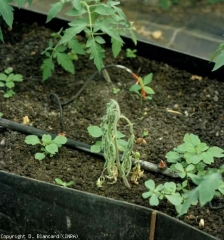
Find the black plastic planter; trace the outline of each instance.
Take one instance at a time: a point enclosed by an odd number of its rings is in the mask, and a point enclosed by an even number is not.
[[[216,239],[173,218],[151,209],[142,207],[87,193],[60,187],[50,184],[0,171],[0,238],[5,239],[11,237],[11,239],[45,239],[95,239],[99,240],[104,239],[144,240],[148,239],[153,240],[178,239],[183,240],[188,239],[203,240]],[[205,75],[219,79],[221,78],[222,74],[221,70],[213,73],[211,73],[212,64],[204,60],[148,44],[143,42],[139,42],[138,47],[138,53],[143,56],[150,55],[150,58],[166,62],[171,65],[189,70],[198,74]],[[15,20],[34,22],[38,22],[44,24],[46,17],[40,14],[23,10],[15,10]],[[57,31],[61,26],[66,26],[66,22],[55,18],[48,26],[53,27],[57,26]],[[126,46],[132,44],[129,38],[125,38]]]

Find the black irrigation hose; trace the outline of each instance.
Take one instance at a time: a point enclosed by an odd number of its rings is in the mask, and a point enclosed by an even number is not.
[[[220,209],[224,209],[224,204],[221,204],[217,206],[214,206],[212,203],[212,201],[209,202],[209,207],[212,209],[216,210]]]
[[[57,136],[57,134],[53,134],[39,129],[14,122],[11,121],[3,118],[0,118],[0,126],[16,131],[26,134],[36,135],[41,138],[43,134],[50,134],[53,138]],[[141,160],[139,162],[141,166],[144,170],[146,170],[154,172],[161,173],[167,176],[175,178],[177,178],[180,176],[175,172],[173,171],[168,168],[162,171],[160,169],[157,165],[152,163]],[[87,152],[93,155],[97,155],[98,156],[103,157],[103,152],[97,153],[92,153],[90,150],[91,146],[87,144],[67,138],[67,141],[65,145],[66,146],[70,148],[75,149],[81,150],[85,152]],[[133,159],[131,164],[135,165],[135,160]]]

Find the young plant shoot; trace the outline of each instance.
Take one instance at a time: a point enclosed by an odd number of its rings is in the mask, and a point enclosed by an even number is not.
[[[66,15],[75,19],[69,23],[69,27],[61,34],[60,32],[60,40],[54,47],[52,40],[49,44],[49,46],[43,53],[46,57],[41,67],[43,71],[43,80],[47,79],[52,75],[55,65],[53,60],[56,59],[59,64],[67,71],[74,73],[75,71],[71,58],[67,54],[66,52],[68,48],[78,54],[88,54],[90,59],[92,60],[99,71],[103,70],[104,64],[103,60],[105,57],[103,45],[106,42],[102,35],[110,35],[112,46],[112,52],[115,58],[120,52],[123,45],[123,41],[120,35],[125,35],[128,31],[136,45],[137,41],[134,32],[133,22],[128,22],[125,15],[121,9],[117,6],[121,2],[109,0],[105,3],[99,0],[82,0],[78,1],[70,0],[60,0],[52,5],[47,18],[47,22],[56,17],[56,15],[62,10],[64,3],[70,2],[73,7],[66,14]],[[77,35],[84,31],[86,38],[85,43],[85,51],[79,50],[80,42],[78,44]]]
[[[20,74],[14,74],[13,72],[13,68],[9,67],[10,68],[5,69],[4,73],[0,73],[0,87],[4,89],[1,91],[5,94],[3,95],[5,98],[9,98],[16,94],[15,93],[13,90],[14,87],[16,82],[22,82],[23,80],[23,76]]]
[[[74,185],[74,181],[65,182],[59,178],[55,178],[55,182],[59,185],[65,187],[69,187],[73,185]]]
[[[56,136],[53,140],[50,134],[44,134],[41,140],[35,135],[30,135],[26,137],[25,142],[26,143],[30,145],[41,145],[41,152],[37,152],[35,155],[35,159],[40,160],[42,160],[47,156],[53,157],[58,151],[58,147],[59,148],[64,144],[67,142],[67,138],[64,136],[60,136],[62,135]]]

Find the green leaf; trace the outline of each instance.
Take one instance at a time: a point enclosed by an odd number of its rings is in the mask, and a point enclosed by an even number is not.
[[[79,12],[81,10],[82,6],[80,0],[74,0],[76,1],[72,1],[72,3],[76,10],[77,9]]]
[[[13,10],[12,6],[8,3],[8,0],[1,0],[0,3],[0,16],[1,14],[4,20],[10,28],[12,28],[13,18]]]
[[[89,126],[87,129],[89,134],[93,137],[97,138],[102,136],[102,131],[100,127],[96,126]]]
[[[222,180],[218,185],[218,189],[224,196],[224,182]]]
[[[207,152],[211,153],[213,157],[217,158],[221,158],[224,157],[224,150],[218,147],[210,147]]]
[[[117,132],[116,137],[119,139],[125,137],[125,136],[122,132],[118,131]]]
[[[177,163],[176,162],[175,167],[179,172],[184,173],[185,173],[185,171],[181,163]]]
[[[69,56],[70,55],[68,55],[65,53],[55,52],[57,59],[58,64],[59,64],[67,71],[73,74],[75,73],[75,70],[73,62]]]
[[[80,16],[86,13],[86,12],[85,8],[80,8],[82,9],[78,10],[74,8],[72,9],[67,12],[66,13],[67,16],[77,16],[75,17]]]
[[[180,205],[182,203],[183,199],[183,197],[179,194],[181,193],[175,193],[171,195],[165,195],[165,196],[171,204],[175,205],[176,206]]]
[[[216,60],[216,62],[212,70],[213,71],[214,71],[218,69],[224,65],[224,51],[221,51],[218,56]]]
[[[159,204],[159,200],[157,195],[155,194],[153,194],[150,199],[149,202],[150,205],[153,206],[158,206]]]
[[[152,194],[152,192],[150,191],[148,192],[146,192],[142,194],[142,197],[145,199],[149,198]]]
[[[75,39],[73,39],[68,42],[68,46],[74,53],[82,55],[80,54],[83,54],[84,56],[85,52],[83,49],[83,46]]]
[[[180,154],[174,151],[169,151],[171,152],[168,152],[165,156],[168,162],[175,163],[179,160],[181,159],[181,158]]]
[[[214,161],[214,159],[211,153],[212,152],[206,151],[208,152],[204,152],[200,154],[204,163],[209,164],[213,163]]]
[[[0,73],[0,80],[2,81],[6,81],[7,77],[7,75],[3,73]]]
[[[44,59],[43,64],[41,66],[42,71],[43,69],[42,80],[44,81],[48,79],[48,78],[52,76],[52,72],[54,69],[54,64],[51,56],[50,58],[48,58]]]
[[[101,150],[101,141],[97,141],[96,144],[92,145],[90,149],[91,152],[94,153],[99,153]]]
[[[105,42],[105,40],[100,36],[96,36],[95,39],[96,42],[100,44],[104,44]]]
[[[67,28],[64,33],[64,35],[59,42],[59,45],[61,45],[68,42],[79,33],[84,30],[87,25],[86,20],[79,18],[81,19],[78,19],[68,24],[72,27]]]
[[[44,159],[45,158],[45,154],[43,153],[36,153],[35,156],[36,161],[37,160],[41,160],[40,161]]]
[[[95,39],[88,39],[86,46],[86,47],[89,46],[87,50],[87,53],[90,53],[90,59],[93,59],[94,61],[94,63],[100,72],[104,65],[103,62],[103,58],[105,57],[103,48],[97,43],[93,40]]]
[[[192,164],[191,164],[187,166],[185,170],[187,171],[185,172],[189,172],[194,170],[195,168],[196,167]]]
[[[57,16],[57,15],[61,10],[63,6],[63,2],[61,1],[58,2],[53,4],[52,4],[50,9],[48,13],[46,22],[49,22],[50,21]]]
[[[111,15],[115,13],[115,10],[113,9],[109,6],[105,4],[101,4],[97,6],[94,11],[95,12],[101,15]]]
[[[6,84],[5,85],[9,88],[13,88],[15,86],[14,82],[6,82]]]
[[[20,74],[15,74],[13,78],[13,81],[19,82],[23,81],[23,76]]]
[[[208,202],[212,200],[215,194],[215,192],[217,188],[219,183],[222,179],[222,177],[220,173],[218,172],[212,172],[210,173],[205,175],[202,181],[198,186],[199,194],[199,199],[201,206],[203,206]]]
[[[144,86],[144,89],[147,94],[155,94],[154,90],[151,88],[147,86]]]
[[[194,145],[192,143],[186,142],[182,144],[177,147],[178,150],[182,152],[189,152],[194,153],[195,151]]]
[[[58,148],[57,144],[53,143],[50,144],[46,146],[45,147],[46,151],[51,154],[54,155],[57,151],[58,153]]]
[[[143,78],[144,85],[149,85],[147,84],[151,83],[153,76],[153,74],[151,73],[149,74]]]
[[[43,134],[42,138],[42,142],[47,144],[50,143],[51,143],[52,139],[51,135],[47,134]]]
[[[154,181],[150,179],[150,180],[145,181],[145,185],[148,189],[153,190],[155,189],[155,182]]]
[[[198,136],[194,135],[195,134],[190,134],[186,133],[184,137],[184,142],[186,143],[190,143],[194,146],[196,146],[201,143],[201,142]]]
[[[63,186],[64,184],[64,182],[59,178],[55,178],[55,182],[58,184]]]
[[[39,138],[35,135],[30,135],[25,138],[25,143],[32,145],[40,144],[40,142]]]
[[[58,145],[59,146],[60,146],[66,143],[67,142],[67,138],[64,136],[59,136],[61,135],[57,136],[51,141],[54,143]]]

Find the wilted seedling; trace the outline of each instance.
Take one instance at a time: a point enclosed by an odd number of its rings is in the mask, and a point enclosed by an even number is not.
[[[132,173],[131,180],[134,184],[138,184],[138,182],[139,184],[138,179],[142,177],[144,173],[144,170],[141,170],[141,166],[139,162],[140,158],[140,154],[139,152],[135,152],[134,151],[133,156],[135,160],[135,164],[137,164],[132,168],[132,172],[130,173]]]
[[[41,140],[35,135],[30,135],[26,137],[25,141],[27,144],[34,145],[40,144],[42,146],[41,149],[42,152],[39,152],[35,154],[35,159],[39,160],[43,160],[48,154],[51,158],[52,157],[58,152],[58,148],[59,148],[64,144],[67,142],[67,138],[63,136],[56,136],[53,140],[50,134],[44,134]]]
[[[0,73],[0,87],[1,87],[5,90],[2,90],[4,94],[3,96],[6,98],[9,98],[16,94],[15,93],[13,90],[13,89],[15,86],[15,82],[19,82],[23,81],[23,76],[20,74],[14,74],[13,72],[13,68],[9,67],[10,68],[5,69],[4,73]]]
[[[63,181],[59,178],[55,178],[55,182],[59,185],[63,186],[64,187],[69,187],[73,185],[74,185],[74,181],[65,182]]]

